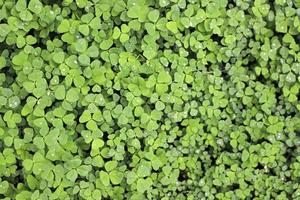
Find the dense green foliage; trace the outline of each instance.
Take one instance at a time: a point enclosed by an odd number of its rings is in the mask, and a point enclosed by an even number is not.
[[[172,200],[230,199],[269,200],[300,199],[300,46],[300,0],[117,0],[0,0],[0,198],[6,200],[88,199],[135,200],[153,199]]]

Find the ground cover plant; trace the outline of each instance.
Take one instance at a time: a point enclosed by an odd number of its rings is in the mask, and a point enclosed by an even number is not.
[[[300,199],[300,105],[299,101],[300,73],[300,0],[83,0],[0,0],[0,198],[6,200],[88,199],[135,200],[153,199],[170,200],[232,199],[267,200]]]

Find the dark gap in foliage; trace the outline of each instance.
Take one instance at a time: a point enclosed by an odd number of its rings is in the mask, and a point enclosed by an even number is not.
[[[143,40],[143,38],[148,34],[146,30],[141,31],[143,32],[138,33],[139,35],[137,36],[141,37],[139,38]],[[161,37],[158,39],[163,39]]]
[[[116,94],[120,97],[122,97],[121,90],[119,90],[113,89],[114,93],[115,94]]]
[[[49,40],[53,41],[53,40],[59,36],[59,35],[61,35],[56,32],[49,32],[48,36]]]
[[[276,31],[275,33],[274,31],[274,36],[277,36],[279,41],[282,41],[282,37],[283,38],[285,34],[283,33],[281,33]],[[275,24],[274,25],[275,27]]]
[[[0,68],[0,73],[2,73],[6,75],[7,76],[11,70],[10,68],[12,68],[10,66],[7,66],[3,67],[1,70]],[[1,47],[0,46],[0,48],[1,48]]]
[[[236,118],[233,118],[231,121],[231,122],[233,125],[237,125]]]
[[[45,113],[47,113],[53,110],[53,106],[51,105],[44,108]],[[54,108],[55,108],[55,107],[54,106]]]
[[[157,41],[157,42],[159,45],[159,50],[164,50],[165,48],[165,44],[167,41],[162,37],[160,37]]]
[[[0,140],[0,152],[3,152],[4,148],[4,145],[2,140]],[[1,114],[2,114],[2,113],[1,112]]]
[[[35,31],[36,30],[32,28],[27,32],[27,36],[28,35],[36,36],[35,32],[36,33]]]
[[[179,48],[177,44],[174,44],[171,48],[171,49],[173,53],[177,53],[178,55],[179,51]]]
[[[25,105],[27,101],[26,100],[30,97],[36,98],[31,94],[29,92],[26,97],[25,95],[25,98],[20,98],[20,105],[24,106]]]
[[[201,171],[201,175],[203,175],[205,173],[206,169],[203,163],[200,165]],[[200,156],[199,159],[198,157],[199,161],[201,161],[200,158],[201,160]],[[201,151],[201,153],[202,153],[202,152]]]
[[[147,106],[145,110],[147,111],[147,109],[150,113],[152,110],[155,110],[155,103],[151,103],[149,98],[146,98],[147,102]],[[148,114],[150,114],[149,112]]]
[[[68,52],[68,49],[69,45],[65,44],[64,42],[63,44],[60,48],[65,52]]]
[[[2,87],[11,87],[11,84],[16,80],[17,76],[14,70],[11,66],[7,66],[5,67],[1,69],[0,68],[0,73],[1,73],[5,74],[6,80],[7,81],[3,83]]]
[[[298,92],[297,96],[297,100],[300,101],[300,92]]]
[[[49,187],[50,190],[53,194],[55,192],[57,188],[51,187]]]
[[[78,137],[75,141],[78,146],[79,146],[81,151],[84,152],[90,152],[91,148],[91,145],[86,143],[85,142],[83,138]]]
[[[141,151],[144,151],[145,150],[145,146],[146,146],[143,138],[139,139],[138,139],[140,143],[141,147]]]
[[[268,168],[268,174],[272,176],[276,176],[276,174],[274,168]]]
[[[274,85],[275,90],[276,89],[275,93],[275,97],[277,100],[278,102],[281,96],[282,96],[282,92],[278,84],[278,82],[273,80],[271,83],[273,85]]]
[[[191,34],[195,32],[196,31],[196,27],[190,27],[187,29],[185,29],[185,35]],[[183,37],[181,42],[183,43],[183,39],[184,39]]]
[[[16,159],[16,163],[17,169],[15,170],[19,171],[20,169],[20,172],[23,168],[22,163],[23,162],[18,159]],[[20,177],[20,180],[24,180],[23,177]]]
[[[14,49],[8,45],[4,42],[1,42],[0,44],[0,48],[1,52],[1,54],[3,50],[7,50],[11,52],[12,52],[11,49]]]
[[[217,160],[215,155],[214,152],[214,148],[211,146],[209,146],[205,148],[205,151],[209,154],[207,155],[212,155],[210,157],[210,161],[211,161],[210,165],[215,166],[216,164],[216,160]]]
[[[247,185],[252,185],[251,181],[250,181],[246,179],[244,179],[245,183],[249,184]],[[250,178],[249,176],[248,178]]]
[[[7,20],[8,19],[4,18],[0,20],[0,23],[7,24]]]
[[[132,166],[131,168],[130,164],[132,160],[132,156],[129,152],[128,150],[128,146],[126,145],[124,145],[124,149],[125,153],[124,157],[124,161],[127,167],[127,169],[132,169]]]
[[[106,141],[104,142],[108,141],[108,135],[110,134],[103,132],[103,136],[102,137],[103,141]]]
[[[178,135],[176,135],[176,138],[175,138],[173,143],[177,142],[175,141],[180,141],[180,138],[182,138]],[[181,130],[183,129],[178,129]]]
[[[219,65],[221,73],[221,77],[222,77],[224,81],[229,81],[230,79],[230,74],[229,76],[227,69],[226,71],[225,63],[221,62],[220,64],[219,62]]]
[[[149,75],[144,73],[140,73],[141,78],[146,79],[150,78],[149,77]]]
[[[251,197],[256,197],[257,196],[256,191],[252,189],[250,193],[251,195]]]
[[[259,75],[258,75],[256,80],[265,85],[267,81],[267,79],[261,74]]]
[[[118,64],[114,65],[112,65],[111,70],[116,73],[120,71]],[[92,62],[93,61],[96,59],[91,59],[91,64]]]
[[[234,0],[228,0],[228,2],[226,6],[226,10],[229,9],[231,9],[235,7],[236,5]]]
[[[19,133],[20,139],[24,139],[25,134],[24,130],[25,128],[29,128],[29,125],[28,125],[26,120],[22,120],[21,124],[22,123],[26,123],[22,125],[19,125]]]
[[[244,66],[251,70],[255,70],[254,69],[258,63],[256,59],[253,55],[250,55],[249,57],[248,55],[246,59],[249,61],[246,63],[247,65],[248,66]]]
[[[224,149],[228,152],[233,152],[233,149],[231,145],[230,146],[230,142],[226,142],[225,144],[224,142]]]
[[[30,45],[34,48],[41,48],[43,51],[43,49],[47,49],[46,43],[45,45],[40,39],[40,41],[32,45]]]
[[[298,33],[298,35],[294,37],[295,36],[293,36],[297,45],[298,44],[300,43],[300,35]]]
[[[291,117],[291,118],[295,117],[297,113],[295,112],[297,111],[287,111],[287,114],[286,112],[285,117]]]
[[[291,159],[294,159],[296,148],[295,146],[291,146],[293,147],[289,147],[286,151],[284,155],[284,156],[286,159],[286,164],[290,164],[294,161]]]
[[[256,167],[256,169],[261,170],[265,169],[264,168],[264,166],[259,162]]]
[[[193,59],[197,60],[197,53],[195,52],[190,48],[189,48],[185,50],[189,51],[188,52],[188,59]]]
[[[234,183],[230,186],[230,188],[232,191],[240,188],[239,185],[240,184]]]
[[[261,139],[254,140],[255,144],[261,144],[266,141],[264,138],[259,138]],[[251,137],[250,136],[250,138],[251,138]]]
[[[295,131],[297,137],[300,137],[300,129],[299,129]]]
[[[183,190],[176,190],[176,193],[178,191],[178,193],[180,193],[183,194],[184,197],[187,197],[188,194],[188,191],[186,189],[183,189]],[[180,191],[180,192],[179,192]]]
[[[211,37],[211,39],[219,44],[221,44],[221,40],[224,38],[222,37],[217,34],[212,34]]]
[[[60,6],[62,5],[62,1],[60,0],[42,0],[42,3],[48,5],[55,5],[56,4]]]
[[[222,112],[220,113],[226,113],[226,108],[221,107],[217,108]],[[224,116],[221,116],[221,119],[226,119],[228,117]]]
[[[179,176],[178,179],[181,183],[182,182],[188,180],[188,175],[186,171],[184,170],[180,170]]]
[[[63,84],[63,82],[65,79],[65,77],[63,76],[58,76],[59,82],[61,84]]]

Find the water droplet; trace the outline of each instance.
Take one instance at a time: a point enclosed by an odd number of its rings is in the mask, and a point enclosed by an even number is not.
[[[11,97],[9,100],[9,107],[14,108],[16,108],[20,103],[20,101],[18,97]]]
[[[282,133],[278,133],[276,136],[276,138],[277,140],[281,140],[282,138]]]

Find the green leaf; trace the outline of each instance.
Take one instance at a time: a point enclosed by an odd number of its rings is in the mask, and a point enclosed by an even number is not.
[[[105,170],[109,172],[113,170],[117,167],[118,164],[117,161],[109,161],[105,163]]]
[[[98,150],[99,149],[104,146],[104,141],[101,139],[95,139],[92,144],[92,149]],[[111,167],[110,165],[109,167]],[[108,169],[107,171],[109,171]]]
[[[158,20],[159,16],[159,11],[157,10],[153,10],[148,13],[148,17],[150,21],[155,22]]]
[[[83,34],[84,36],[88,36],[89,34],[89,26],[87,24],[83,24],[78,27],[79,32]]]
[[[129,171],[126,176],[127,180],[127,182],[129,185],[135,182],[136,179],[138,178],[135,172]]]
[[[140,177],[145,177],[150,176],[151,172],[151,167],[145,165],[141,165],[141,167],[140,165],[137,171],[137,175]]]
[[[27,4],[26,0],[18,0],[16,4],[15,5],[16,10],[19,12],[26,10],[27,6]]]
[[[162,111],[165,107],[164,103],[160,101],[157,101],[155,104],[155,109],[159,111]]]
[[[79,120],[80,123],[85,123],[89,121],[90,119],[91,121],[91,114],[89,110],[85,110],[80,117]]]
[[[100,171],[99,175],[100,177],[100,179],[104,186],[107,186],[105,187],[109,186],[110,182],[110,177],[107,172],[103,171]]]
[[[161,7],[165,7],[169,5],[170,1],[168,0],[159,0],[159,4]]]
[[[141,178],[137,180],[137,191],[141,193],[145,193],[144,192],[149,190],[151,187],[153,183],[152,179],[150,178],[145,179]]]
[[[0,36],[5,37],[8,35],[11,30],[10,26],[7,24],[0,24]]]
[[[88,0],[76,0],[76,3],[79,8],[83,8],[87,6]]]
[[[30,189],[34,190],[39,184],[39,183],[35,177],[31,175],[27,176],[26,180],[28,185]]]
[[[65,58],[65,56],[64,52],[60,51],[61,52],[57,52],[53,54],[53,61],[59,64],[63,63]]]
[[[19,15],[22,20],[28,22],[32,20],[33,18],[33,16],[30,11],[26,10],[22,10],[24,11],[21,11]]]
[[[291,72],[289,72],[286,76],[286,81],[292,83],[296,81],[296,76]]]
[[[113,42],[111,39],[107,39],[109,40],[103,40],[100,44],[100,48],[103,50],[107,50],[112,46]]]
[[[6,65],[6,59],[4,57],[0,56],[0,69],[4,68]],[[1,29],[0,28],[0,30],[1,30]]]
[[[174,32],[174,34],[178,32],[178,30],[177,23],[172,21],[168,22],[167,22],[166,26],[168,30],[170,30],[173,34]]]
[[[68,90],[66,96],[66,100],[72,103],[77,102],[79,99],[79,93],[77,89],[76,88],[72,88]]]
[[[38,14],[42,11],[43,5],[39,0],[30,0],[28,5],[28,9],[32,12],[36,14]]]
[[[57,31],[60,33],[65,33],[69,31],[70,29],[70,25],[69,20],[65,19],[63,19],[58,27],[57,26]]]
[[[74,169],[70,170],[68,173],[67,171],[66,178],[72,182],[75,182],[76,178],[77,180],[78,175],[77,171]]]
[[[244,163],[247,159],[248,161],[249,156],[249,152],[247,150],[243,150],[242,155],[242,160]]]
[[[279,21],[281,22],[276,22],[276,31],[282,33],[286,33],[287,31],[287,22],[285,21]]]
[[[110,180],[112,184],[117,185],[121,183],[123,179],[123,175],[124,177],[123,173],[116,170],[114,170],[110,172],[109,175]]]
[[[23,52],[21,52],[17,55],[13,57],[12,62],[15,66],[16,65],[20,66],[25,64],[25,61],[26,63],[28,59],[28,55],[22,51]]]
[[[7,192],[9,187],[9,183],[6,181],[2,181],[0,184],[0,194],[6,194],[6,192]]]
[[[65,86],[64,85],[60,85],[56,88],[55,93],[56,94],[54,94],[56,99],[61,100],[65,99],[66,93]]]
[[[82,38],[80,39],[78,39],[75,45],[75,48],[77,52],[81,53],[85,52],[88,47],[88,43],[86,39]]]

